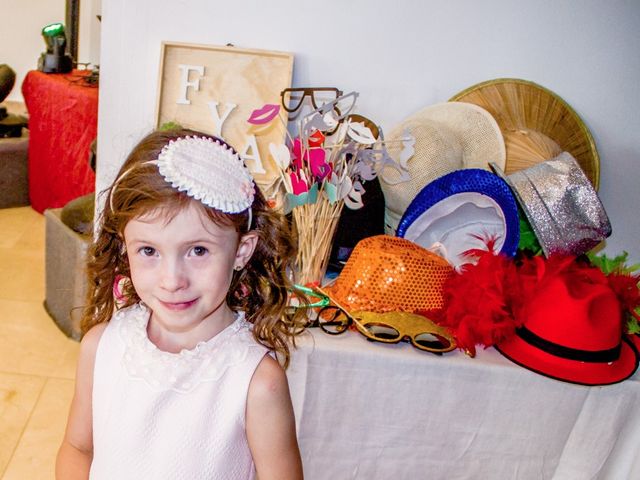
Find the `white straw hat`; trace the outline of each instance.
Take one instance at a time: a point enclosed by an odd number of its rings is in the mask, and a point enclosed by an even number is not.
[[[461,102],[446,102],[426,107],[404,120],[391,131],[387,138],[388,150],[394,158],[398,158],[402,143],[403,134],[407,131],[415,138],[415,153],[407,162],[410,179],[405,182],[400,182],[400,173],[389,170],[380,181],[385,198],[385,232],[393,236],[401,217],[409,204],[428,183],[452,171],[468,168],[477,168],[488,170],[490,161],[499,165],[504,165],[506,156],[503,136],[495,119],[484,109],[472,104]]]

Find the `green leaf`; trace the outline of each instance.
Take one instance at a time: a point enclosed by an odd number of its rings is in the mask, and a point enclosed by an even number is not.
[[[158,130],[161,131],[166,131],[182,129],[183,127],[178,123],[174,121],[168,121],[170,122],[166,122],[159,126]]]
[[[640,264],[635,264],[628,267],[625,263],[628,258],[628,252],[623,251],[623,253],[611,258],[607,257],[606,254],[601,254],[597,255],[593,253],[588,253],[587,255],[592,264],[602,270],[607,275],[613,273],[630,274],[640,269]]]
[[[629,315],[629,319],[626,326],[627,328],[627,332],[630,334],[640,334],[640,325],[635,317],[631,315]],[[636,308],[636,313],[640,314],[640,308]]]
[[[535,234],[532,229],[523,212],[519,208],[519,222],[520,238],[518,248],[520,250],[525,250],[535,255],[539,255],[542,254],[542,249]]]

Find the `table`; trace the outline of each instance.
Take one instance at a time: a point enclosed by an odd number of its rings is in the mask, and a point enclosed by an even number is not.
[[[601,387],[586,387],[550,379],[513,364],[492,348],[480,351],[473,360],[458,351],[439,356],[419,351],[407,344],[389,345],[369,342],[356,331],[333,337],[314,330],[300,338],[287,373],[296,417],[297,432],[307,480],[388,479],[487,479],[491,480],[536,479],[572,480],[593,479],[640,479],[640,373],[619,384]]]
[[[88,72],[74,71],[67,74],[48,74],[38,71],[29,71],[22,84],[22,91],[29,114],[30,137],[28,155],[29,195],[32,207],[41,213],[47,208],[61,207],[71,200],[95,190],[95,175],[89,165],[89,151],[91,143],[97,136],[98,87],[87,85],[82,79]]]

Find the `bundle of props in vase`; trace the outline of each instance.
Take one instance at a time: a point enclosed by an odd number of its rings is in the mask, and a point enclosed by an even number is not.
[[[320,283],[326,270],[333,237],[343,206],[356,210],[363,206],[362,198],[366,182],[386,175],[387,170],[393,170],[402,182],[407,179],[406,162],[413,153],[413,139],[409,134],[398,140],[403,147],[398,163],[392,159],[387,150],[381,128],[366,118],[352,113],[359,93],[353,92],[344,95],[336,89],[287,89],[283,94],[283,105],[267,105],[253,112],[248,122],[255,125],[267,125],[274,121],[288,122],[292,113],[299,118],[295,135],[288,134],[286,144],[269,144],[270,152],[280,170],[280,186],[285,191],[283,205],[285,213],[291,212],[298,239],[297,280],[300,284]],[[315,95],[326,90],[335,91],[335,98],[319,105]],[[307,112],[300,112],[305,96],[310,98],[313,108]],[[291,106],[292,94],[298,94],[296,104]]]

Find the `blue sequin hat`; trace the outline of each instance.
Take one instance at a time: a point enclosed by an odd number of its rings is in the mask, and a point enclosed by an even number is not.
[[[483,169],[462,169],[447,174],[426,185],[409,205],[400,221],[396,235],[405,238],[441,255],[456,269],[474,260],[467,252],[478,249],[487,250],[490,243],[494,241],[493,250],[511,257],[515,255],[519,240],[519,220],[516,200],[506,182],[496,175]]]

